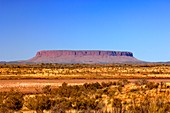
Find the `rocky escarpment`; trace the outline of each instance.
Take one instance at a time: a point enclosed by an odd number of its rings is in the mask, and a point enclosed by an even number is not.
[[[113,51],[108,51],[86,50],[81,50],[77,51],[73,50],[46,50],[37,52],[36,56],[28,61],[30,62],[41,63],[121,63],[136,62],[140,62],[140,61],[133,57],[133,53],[131,52]]]

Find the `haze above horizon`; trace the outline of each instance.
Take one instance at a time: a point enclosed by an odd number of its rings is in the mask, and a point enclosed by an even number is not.
[[[170,53],[169,49],[170,35],[170,1],[168,0],[49,0],[0,0],[0,38],[1,42],[0,51],[0,61],[4,61],[23,60],[31,58],[35,55],[37,51],[44,50],[99,50],[128,51],[133,52],[134,56],[135,57],[141,60],[154,62],[165,61],[170,61]]]

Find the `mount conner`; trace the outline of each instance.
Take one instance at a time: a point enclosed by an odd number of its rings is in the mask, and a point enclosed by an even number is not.
[[[116,63],[140,63],[144,61],[139,60],[134,57],[132,52],[122,51],[112,51],[94,50],[41,50],[43,51],[38,51],[36,54],[36,56],[28,60],[27,60],[23,62],[40,63],[57,63],[70,64],[74,64],[78,63],[83,64],[81,63],[88,64],[99,64]]]

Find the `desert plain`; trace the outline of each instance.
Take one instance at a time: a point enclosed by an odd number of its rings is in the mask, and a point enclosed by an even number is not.
[[[131,64],[49,64],[42,63],[40,64],[0,64],[0,91],[1,95],[0,112],[5,113],[14,113],[12,112],[21,113],[66,113],[64,112],[73,113],[140,113],[168,113],[170,110],[170,66],[169,64],[155,63]]]

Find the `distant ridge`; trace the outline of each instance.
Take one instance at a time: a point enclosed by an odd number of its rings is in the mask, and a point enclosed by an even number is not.
[[[83,64],[81,63],[88,64],[99,64],[116,63],[138,63],[143,62],[133,57],[133,52],[119,51],[110,51],[92,50],[45,50],[41,51],[38,51],[36,54],[36,56],[30,59],[25,61],[25,62],[40,63],[57,63],[70,64],[74,64],[78,63]]]

